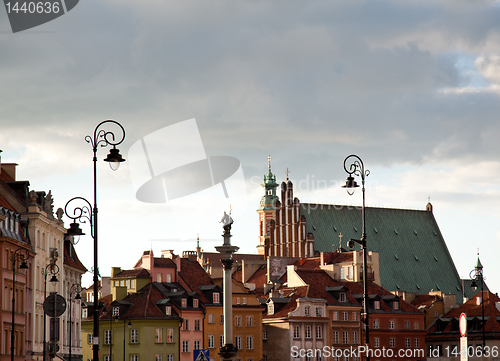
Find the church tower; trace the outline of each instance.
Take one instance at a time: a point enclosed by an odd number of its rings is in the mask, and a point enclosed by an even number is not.
[[[264,194],[261,199],[259,208],[257,210],[259,217],[259,243],[257,247],[259,255],[266,255],[266,239],[269,244],[269,242],[271,221],[275,221],[276,213],[275,204],[278,199],[276,192],[278,185],[276,182],[276,177],[271,170],[271,157],[269,154],[268,161],[268,173],[264,177],[264,182],[262,186],[264,189]]]

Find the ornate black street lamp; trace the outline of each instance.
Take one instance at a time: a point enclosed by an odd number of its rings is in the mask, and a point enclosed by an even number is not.
[[[471,271],[469,276],[472,280],[471,285],[471,290],[476,291],[478,287],[478,282],[480,282],[481,292],[481,299],[482,321],[482,344],[483,348],[482,349],[484,353],[485,347],[485,331],[484,306],[484,286],[483,267],[478,257],[477,263],[473,271]]]
[[[362,181],[362,235],[361,240],[351,239],[349,242],[349,247],[354,248],[354,242],[361,245],[363,252],[363,313],[362,317],[365,325],[365,346],[368,351],[369,345],[369,323],[368,300],[368,291],[367,284],[368,280],[367,265],[366,227],[365,214],[365,178],[370,174],[370,170],[365,170],[363,162],[359,156],[355,155],[350,155],[344,159],[344,169],[349,175],[346,180],[346,184],[341,187],[346,188],[349,195],[353,195],[355,190],[359,186],[352,175],[360,176]],[[347,165],[350,159],[354,159],[348,168]],[[369,356],[367,354],[367,360],[369,360]]]
[[[47,298],[46,293],[47,280],[47,276],[49,272],[52,276],[49,281],[53,284],[59,282],[56,276],[59,272],[59,268],[55,262],[55,260],[52,260],[42,271],[43,276],[44,274],[44,302]],[[43,322],[43,328],[44,332],[43,333],[44,337],[43,342],[43,361],[47,360],[46,359],[46,314],[44,309]]]
[[[12,319],[11,342],[11,361],[14,361],[15,347],[15,299],[16,291],[15,287],[16,269],[16,261],[21,261],[19,268],[24,270],[29,269],[29,267],[26,261],[31,257],[28,249],[22,247],[16,250],[15,250],[11,259],[13,262],[13,282],[12,293],[13,291],[12,298]]]
[[[72,308],[73,300],[77,300],[79,301],[82,299],[81,296],[82,287],[79,284],[75,283],[70,288],[68,293],[69,293],[70,306],[69,309],[69,361],[72,361],[72,331],[73,327],[72,322]],[[77,293],[74,299],[72,297],[73,293]]]
[[[94,301],[93,340],[93,361],[99,361],[99,307],[98,303],[99,297],[99,282],[98,259],[98,219],[97,196],[97,151],[98,147],[105,147],[109,145],[113,147],[110,152],[104,160],[108,162],[113,170],[116,170],[121,162],[125,161],[116,146],[122,143],[125,138],[125,131],[122,125],[113,120],[105,120],[97,125],[92,138],[89,134],[85,138],[86,142],[91,144],[93,151],[93,182],[94,206],[92,207],[88,201],[81,197],[76,197],[70,200],[65,207],[65,212],[68,217],[74,220],[69,229],[66,235],[75,236],[85,235],[79,227],[77,221],[85,223],[85,219],[89,220],[91,229],[91,233],[94,243],[94,265],[93,269],[94,295]],[[111,124],[118,126],[122,134],[121,138],[117,138],[113,132],[99,129],[102,126]],[[68,203],[77,199],[87,202],[83,207],[76,207],[71,214],[67,212]]]

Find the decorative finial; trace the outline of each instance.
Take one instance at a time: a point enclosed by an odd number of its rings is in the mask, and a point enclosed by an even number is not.
[[[286,172],[285,170],[286,176],[286,180],[289,180],[289,177],[288,176],[290,172],[288,168],[288,166]]]
[[[268,161],[268,168],[271,169],[271,164],[272,156],[271,158],[270,153],[267,159]]]

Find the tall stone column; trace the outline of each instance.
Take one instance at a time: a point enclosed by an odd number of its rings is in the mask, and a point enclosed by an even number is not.
[[[222,236],[224,241],[222,246],[215,247],[217,251],[221,253],[222,257],[221,261],[224,270],[223,277],[223,303],[224,325],[224,346],[220,347],[219,354],[222,361],[234,361],[238,350],[233,343],[232,301],[232,276],[231,274],[233,262],[232,256],[239,248],[239,247],[231,245],[230,240],[231,236],[230,232],[233,221],[230,215],[225,214],[222,220],[224,232]]]

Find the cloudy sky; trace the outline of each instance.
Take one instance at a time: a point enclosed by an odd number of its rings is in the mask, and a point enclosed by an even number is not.
[[[256,252],[258,226],[256,210],[262,193],[260,185],[271,153],[273,171],[282,182],[287,166],[300,201],[360,205],[361,194],[350,197],[339,187],[346,176],[341,163],[348,154],[357,153],[371,172],[367,180],[367,206],[424,209],[430,196],[436,218],[461,277],[467,277],[475,265],[478,248],[490,289],[500,291],[498,256],[500,252],[500,121],[500,4],[492,1],[294,1],[180,1],[84,0],[66,15],[35,28],[13,34],[5,10],[0,11],[0,97],[0,145],[3,162],[18,162],[18,179],[28,179],[33,190],[52,190],[56,210],[76,195],[92,200],[92,148],[83,140],[103,119],[116,119],[126,128],[126,138],[120,148],[126,159],[134,159],[133,146],[173,124],[196,118],[197,131],[186,133],[186,145],[195,139],[207,156],[229,156],[240,160],[245,186],[234,208],[233,242],[245,252]],[[101,275],[109,275],[111,266],[132,267],[144,250],[194,250],[197,232],[206,252],[221,242],[220,213],[207,215],[209,227],[192,218],[187,226],[174,217],[173,204],[146,204],[135,199],[134,165],[127,161],[115,173],[102,161],[98,167],[99,253]],[[92,267],[92,242],[88,235],[76,247],[86,267]],[[183,136],[163,153],[164,159],[183,159]],[[99,159],[106,157],[107,148],[98,151]]]

